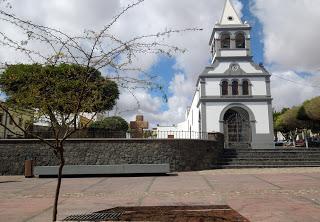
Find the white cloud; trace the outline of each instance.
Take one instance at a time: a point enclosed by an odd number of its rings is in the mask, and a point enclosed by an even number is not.
[[[319,71],[320,67],[319,61],[320,51],[320,44],[318,43],[320,38],[320,30],[316,27],[320,27],[320,5],[318,0],[280,0],[270,0],[266,1],[262,0],[256,0],[253,6],[253,11],[262,23],[263,27],[265,50],[265,57],[268,63],[276,63],[286,68],[312,72]]]
[[[182,73],[176,73],[173,78],[170,84],[169,89],[174,95],[179,96],[183,96],[190,93],[190,89],[194,89],[193,90],[194,93],[195,85],[194,83],[190,81],[188,82],[186,79],[185,75]]]
[[[272,95],[274,98],[274,106],[278,109],[300,104],[305,100],[315,96],[319,95],[320,91],[316,83],[319,82],[320,66],[319,60],[320,54],[320,44],[318,44],[320,37],[320,30],[316,27],[320,27],[320,5],[318,0],[270,0],[266,1],[262,0],[251,1],[252,5],[251,11],[257,16],[263,26],[263,32],[264,54],[266,62],[270,64],[270,69],[274,75],[272,78]],[[299,72],[310,72],[311,76],[305,76],[299,75]]]
[[[280,1],[276,0],[262,1],[264,0],[256,0],[253,6],[253,13],[259,18],[263,25],[264,40],[265,48],[265,57],[268,63],[276,63],[286,68],[307,71],[318,71],[320,67],[318,59],[320,55],[320,44],[318,44],[320,37],[320,30],[316,27],[320,27],[320,5],[318,0],[298,0],[300,1],[284,0]]]
[[[302,78],[300,75],[293,71],[286,71],[278,72],[274,71],[271,80],[271,89],[274,100],[273,101],[273,105],[275,109],[279,111],[284,107],[291,107],[302,103],[306,100],[313,97],[320,95],[320,89],[319,85],[320,81],[320,78],[314,77],[308,77]]]
[[[121,96],[117,107],[117,111],[121,111],[133,109],[135,110],[121,113],[129,120],[132,119],[136,113],[143,113],[151,123],[170,124],[176,123],[183,120],[186,107],[190,104],[194,92],[196,80],[198,76],[209,62],[209,48],[208,44],[212,29],[215,23],[220,18],[225,0],[203,0],[199,1],[191,0],[147,0],[140,5],[129,11],[120,19],[112,29],[113,34],[123,39],[128,39],[136,35],[141,35],[160,32],[169,29],[179,29],[195,27],[203,28],[202,32],[190,32],[171,35],[169,39],[169,43],[187,49],[186,53],[177,55],[175,58],[178,63],[174,66],[180,70],[172,76],[172,80],[168,86],[172,95],[168,100],[168,110],[164,112],[160,111],[163,104],[161,97],[152,97],[147,90],[137,90],[134,93],[140,103],[140,110],[137,110],[137,104],[135,99],[128,92],[124,91]],[[134,2],[131,0],[67,0],[44,1],[42,0],[26,0],[22,2],[19,0],[12,0],[12,4],[14,13],[24,18],[26,18],[36,23],[57,28],[65,32],[76,34],[80,33],[85,29],[99,29],[109,22],[113,16],[128,4]],[[158,61],[157,56],[151,55],[141,55],[134,61],[135,65],[148,69]],[[15,53],[2,53],[1,59],[4,60],[10,59],[21,60]],[[239,0],[234,0],[235,6],[241,16],[241,11],[242,5]]]
[[[164,112],[153,112],[149,113],[145,112],[144,114],[151,122],[163,125],[169,125],[183,121],[185,115],[186,107],[190,105],[195,90],[195,86],[198,75],[202,72],[205,66],[209,64],[209,60],[210,56],[208,42],[214,25],[220,18],[224,4],[224,0],[213,1],[209,0],[196,1],[192,0],[177,0],[173,1],[167,0],[154,0],[144,2],[142,6],[130,11],[127,16],[131,18],[126,22],[126,29],[119,28],[118,32],[123,35],[127,32],[140,34],[147,31],[148,33],[157,32],[169,28],[180,29],[194,27],[204,28],[202,32],[189,32],[170,36],[169,43],[187,49],[186,53],[177,55],[175,58],[177,62],[174,67],[182,71],[173,74],[169,87],[170,92],[172,95],[168,100],[168,110]],[[234,1],[240,15],[241,13],[242,4],[238,1]],[[122,27],[122,22],[117,25]]]
[[[122,115],[124,114],[127,118],[129,121],[129,117],[133,116],[138,112],[139,114],[150,113],[155,113],[159,111],[161,107],[162,103],[162,102],[161,98],[157,97],[153,97],[144,90],[140,89],[133,92],[126,90],[125,90],[121,93],[120,98],[115,108],[114,112],[118,115]]]
[[[112,17],[118,12],[121,5],[118,0],[110,0],[106,1],[98,0],[56,0],[52,1],[30,0],[25,0],[22,2],[18,0],[11,0],[12,10],[18,16],[32,21],[42,25],[47,25],[68,33],[81,33],[85,29],[93,29],[100,28],[111,20]]]

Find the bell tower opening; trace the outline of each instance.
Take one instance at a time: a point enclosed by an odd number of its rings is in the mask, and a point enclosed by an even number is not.
[[[241,48],[239,49],[244,48],[245,48],[245,37],[243,33],[237,33],[235,40],[236,42],[236,48]]]
[[[221,48],[230,48],[230,34],[228,33],[223,33],[221,36]]]

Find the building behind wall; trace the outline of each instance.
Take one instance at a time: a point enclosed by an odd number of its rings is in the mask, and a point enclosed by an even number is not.
[[[130,124],[131,138],[144,138],[144,130],[149,128],[149,124],[147,120],[146,122],[143,115],[137,115],[135,121],[130,121]]]
[[[0,119],[1,123],[0,130],[0,138],[2,139],[15,138],[22,138],[25,136],[22,130],[18,128],[20,127],[24,129],[28,128],[32,123],[33,118],[33,114],[31,111],[25,110],[15,110],[9,109],[9,113],[13,116],[14,121],[10,118],[9,114],[0,109]],[[19,127],[18,127],[13,123],[15,122]]]
[[[273,141],[273,130],[272,101],[270,87],[270,75],[263,65],[258,65],[253,62],[250,44],[251,36],[250,37],[251,26],[241,20],[230,1],[231,0],[227,0],[220,20],[214,27],[209,43],[212,60],[211,65],[205,68],[203,72],[199,75],[191,107],[186,111],[186,120],[182,123],[176,125],[175,130],[180,131],[219,132],[225,134],[225,147],[232,148],[274,148]],[[162,131],[161,126],[157,130]]]

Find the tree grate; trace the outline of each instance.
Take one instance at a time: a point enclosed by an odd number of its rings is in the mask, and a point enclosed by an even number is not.
[[[122,213],[118,212],[108,212],[104,213],[94,213],[90,214],[74,215],[69,216],[62,221],[97,221],[114,220],[118,220]]]

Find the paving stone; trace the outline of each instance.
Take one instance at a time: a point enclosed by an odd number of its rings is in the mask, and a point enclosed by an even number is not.
[[[287,168],[285,169],[249,169],[215,170],[179,173],[175,176],[123,177],[75,178],[63,178],[59,207],[59,220],[73,214],[90,213],[118,206],[171,206],[176,205],[180,206],[191,205],[229,205],[252,222],[295,221],[312,222],[320,220],[320,168]],[[56,179],[42,179],[36,178],[28,179],[21,177],[6,177],[0,177],[0,221],[11,221],[15,222],[26,221],[38,222],[49,221],[52,215],[52,207],[54,190],[56,185]]]

